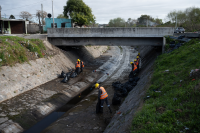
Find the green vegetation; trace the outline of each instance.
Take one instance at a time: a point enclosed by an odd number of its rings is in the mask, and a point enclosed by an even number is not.
[[[33,56],[37,55],[39,58],[43,57],[44,53],[41,52],[46,49],[42,41],[43,40],[35,39],[26,39],[18,37],[8,36],[0,36],[0,66],[5,65],[12,65],[16,63],[22,63],[29,60],[29,54],[32,53],[32,57]]]
[[[199,31],[200,29],[200,8],[196,7],[190,7],[183,10],[174,10],[168,13],[167,18],[168,20],[169,21],[159,26],[160,27],[174,27],[176,22],[176,16],[177,18],[177,26],[180,27],[184,27],[187,32],[192,32]]]
[[[146,97],[145,100],[144,105],[141,111],[137,112],[132,122],[131,133],[137,132],[146,133],[144,132],[152,133],[156,133],[189,132],[200,132],[200,85],[200,75],[193,77],[189,77],[189,72],[193,69],[198,69],[200,66],[200,59],[199,61],[200,53],[200,40],[194,39],[185,44],[179,48],[168,54],[164,54],[159,56],[155,62],[154,71],[151,81],[151,85],[147,92],[147,96],[151,96],[147,99]],[[164,71],[169,69],[169,72]]]
[[[92,11],[90,7],[83,2],[83,0],[68,0],[66,4],[66,6],[64,6],[64,13],[63,11],[64,16],[68,18],[69,16],[71,17],[73,22],[77,22],[77,24],[81,26],[84,25],[88,25],[92,23],[95,23],[95,17],[92,13]]]

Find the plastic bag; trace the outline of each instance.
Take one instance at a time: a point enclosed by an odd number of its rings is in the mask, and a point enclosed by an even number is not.
[[[115,105],[119,105],[121,102],[121,97],[118,96],[120,95],[115,92],[112,100],[112,104]]]
[[[60,77],[61,78],[65,78],[66,76],[66,75],[62,70]]]

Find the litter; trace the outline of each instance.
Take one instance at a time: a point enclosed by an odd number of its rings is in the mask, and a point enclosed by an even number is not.
[[[121,114],[121,112],[116,113],[119,114]]]
[[[112,100],[112,104],[115,105],[119,105],[121,102],[121,96],[120,98],[121,95],[116,93],[115,91],[114,96]]]
[[[169,72],[169,70],[165,70],[165,72]]]
[[[62,70],[60,77],[60,78],[64,78],[66,75]]]

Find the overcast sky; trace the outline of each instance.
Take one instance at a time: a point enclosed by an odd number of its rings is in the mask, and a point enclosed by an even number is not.
[[[137,19],[140,16],[146,14],[151,16],[155,18],[160,18],[164,20],[165,20],[166,16],[170,11],[177,10],[183,10],[189,7],[194,7],[192,6],[199,7],[200,9],[200,0],[83,0],[92,10],[96,18],[96,22],[101,24],[105,24],[109,22],[109,20],[115,18],[120,17],[125,19],[126,20],[129,18]],[[2,8],[2,13],[1,11],[2,16],[7,18],[12,14],[17,18],[19,17],[19,13],[22,11],[27,11],[31,13],[31,14],[35,14],[37,10],[41,10],[41,4],[43,4],[43,9],[48,13],[52,13],[52,0],[0,0],[0,4]],[[54,17],[56,18],[58,15],[63,13],[63,6],[65,6],[67,0],[54,0]]]

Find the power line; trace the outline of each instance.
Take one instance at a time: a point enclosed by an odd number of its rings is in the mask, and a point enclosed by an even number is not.
[[[36,3],[34,3],[29,5],[25,5],[20,7],[9,9],[1,10],[4,11],[11,10],[21,8],[34,5],[37,4],[42,4],[38,2]],[[41,0],[43,1],[39,1],[42,2],[47,0]]]

